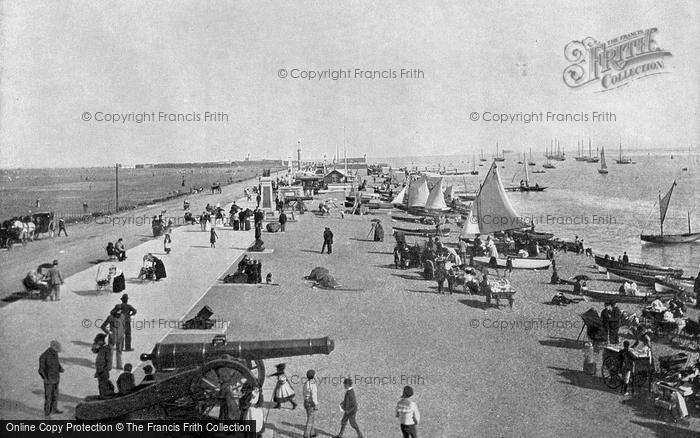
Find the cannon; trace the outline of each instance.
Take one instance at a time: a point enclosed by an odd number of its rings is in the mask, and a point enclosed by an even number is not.
[[[138,385],[131,393],[103,398],[90,397],[76,406],[76,420],[91,421],[123,418],[133,412],[160,406],[163,412],[157,416],[167,417],[187,415],[202,418],[214,418],[225,419],[226,412],[230,412],[230,400],[225,400],[224,391],[238,401],[244,395],[244,387],[262,387],[265,377],[264,359],[268,359],[317,354],[330,354],[334,349],[334,341],[328,337],[305,339],[265,341],[227,341],[225,335],[216,335],[210,343],[184,343],[156,344],[152,351],[141,355],[141,361],[151,361],[157,372],[155,383]]]

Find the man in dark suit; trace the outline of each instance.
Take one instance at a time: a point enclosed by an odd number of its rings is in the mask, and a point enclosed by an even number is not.
[[[341,420],[341,428],[339,433],[335,438],[342,438],[347,423],[349,422],[351,427],[356,431],[358,438],[362,438],[363,436],[356,422],[356,415],[358,408],[355,394],[352,386],[353,382],[351,378],[346,378],[343,382],[346,392],[343,401],[340,406],[344,413],[344,414]]]
[[[324,232],[323,234],[324,240],[321,253],[323,254],[327,247],[327,253],[330,254],[332,253],[333,235],[333,234],[329,227],[326,227]]]
[[[112,351],[110,347],[106,342],[106,334],[102,333],[95,336],[92,351],[97,355],[95,362],[96,371],[95,376],[98,380],[99,395],[104,398],[114,395],[114,385],[109,379],[110,370],[112,369]]]
[[[280,230],[281,232],[285,232],[286,222],[287,224],[287,219],[288,219],[284,211],[285,210],[280,209],[279,221],[280,225]]]
[[[616,302],[612,302],[612,309],[611,316],[609,322],[609,327],[610,343],[615,344],[619,344],[619,334],[618,334],[621,322],[621,311]]]
[[[50,347],[40,355],[39,362],[39,373],[43,380],[45,392],[44,409],[44,414],[47,418],[53,413],[60,414],[64,412],[57,409],[57,402],[59,395],[59,389],[60,373],[65,372],[60,364],[58,354],[61,350],[61,344],[55,340],[50,342]]]
[[[119,308],[124,316],[124,332],[125,346],[124,351],[133,351],[131,343],[132,339],[131,328],[131,317],[137,314],[137,310],[131,305],[127,303],[129,298],[128,294],[123,294],[121,298],[121,303],[116,305],[115,304],[115,308]]]
[[[53,260],[53,265],[48,271],[48,283],[51,290],[49,297],[53,301],[60,301],[60,290],[61,286],[64,282],[61,274],[58,268],[58,260]]]

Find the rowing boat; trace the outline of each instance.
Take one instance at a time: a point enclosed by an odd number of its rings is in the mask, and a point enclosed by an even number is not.
[[[513,269],[529,269],[533,270],[542,269],[548,269],[551,264],[551,260],[538,258],[520,258],[512,257]],[[478,256],[473,258],[474,262],[488,265],[490,258],[485,256]],[[497,263],[499,268],[506,268],[506,258],[497,258]]]
[[[609,259],[596,255],[594,258],[596,264],[604,268],[612,268],[620,270],[625,270],[646,271],[650,272],[657,271],[654,275],[663,275],[668,274],[678,277],[683,275],[683,270],[670,267],[659,266],[648,264],[618,261],[613,259]]]
[[[608,302],[612,301],[617,302],[631,302],[636,303],[648,301],[652,294],[650,293],[631,295],[626,295],[616,291],[608,291],[594,290],[586,288],[582,288],[581,294],[594,300],[602,302]]]

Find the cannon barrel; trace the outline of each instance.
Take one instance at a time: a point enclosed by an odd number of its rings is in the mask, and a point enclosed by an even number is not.
[[[330,354],[334,349],[334,341],[328,337],[303,339],[263,341],[226,341],[225,337],[216,336],[211,343],[157,343],[151,353],[145,353],[140,356],[142,361],[151,361],[157,371],[170,371],[193,366],[200,366],[210,361],[218,359],[225,355],[238,359],[257,360],[316,354]]]

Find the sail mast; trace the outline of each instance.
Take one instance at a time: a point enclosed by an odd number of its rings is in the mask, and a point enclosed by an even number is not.
[[[663,238],[663,227],[664,215],[663,208],[661,202],[661,195],[659,190],[659,197],[660,217],[660,233]]]
[[[688,226],[688,233],[691,234],[692,232],[691,228],[690,211],[687,212]]]
[[[525,160],[525,155],[524,157],[524,161],[523,159],[525,171],[525,176],[526,186],[530,187],[529,186],[529,182],[528,167],[527,160]]]

